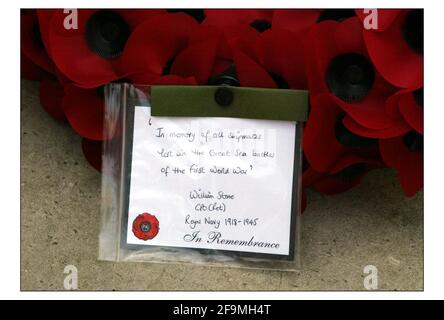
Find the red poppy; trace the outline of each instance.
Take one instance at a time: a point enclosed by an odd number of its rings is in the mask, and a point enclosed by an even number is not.
[[[55,63],[62,73],[72,81],[81,87],[90,88],[106,84],[124,76],[121,69],[121,56],[124,50],[125,45],[133,30],[145,20],[154,15],[161,14],[162,10],[113,10],[79,9],[78,14],[78,29],[65,28],[65,20],[69,15],[62,10],[58,10],[52,14],[48,32],[48,43],[47,47]]]
[[[153,84],[158,79],[164,76],[177,76],[181,78],[194,78],[197,84],[206,84],[210,78],[221,38],[221,33],[211,28],[206,30],[188,15],[181,13],[158,15],[149,19],[138,28],[129,40],[123,58],[123,68],[133,82],[140,83],[140,79],[144,79],[144,84]]]
[[[304,129],[303,142],[304,153],[308,163],[315,171],[323,173],[329,173],[336,172],[354,163],[378,161],[379,156],[377,140],[356,135],[345,127],[343,120],[346,115],[342,109],[331,99],[330,95],[325,93],[310,98],[311,104],[311,108],[308,121]]]
[[[96,89],[84,89],[71,85],[65,85],[65,94],[63,98],[62,108],[67,119],[71,126],[78,134],[84,138],[92,140],[103,140],[103,134],[104,101],[103,92],[103,86]]]
[[[83,138],[82,141],[82,150],[85,157],[89,164],[98,171],[101,172],[102,168],[102,141],[96,141]]]
[[[159,222],[157,218],[153,215],[148,213],[142,213],[137,216],[133,222],[132,229],[133,232],[136,237],[144,241],[152,239],[158,234],[159,230]]]
[[[332,21],[323,21],[309,30],[304,47],[306,55],[305,63],[307,68],[308,84],[311,95],[315,95],[327,92],[331,97],[355,122],[364,127],[374,130],[382,130],[398,125],[398,119],[392,117],[385,111],[385,101],[395,90],[394,86],[389,85],[374,69],[368,57],[362,35],[362,26],[360,21],[356,16],[340,22]]]
[[[402,116],[406,123],[412,128],[422,134],[424,131],[424,127],[423,123],[424,119],[423,100],[423,88],[421,88],[416,90],[406,89],[401,90],[396,93],[387,100],[387,108],[388,112]],[[407,130],[401,134],[405,134],[408,130]]]
[[[53,63],[47,53],[44,44],[42,40],[41,28],[39,25],[39,21],[36,13],[33,9],[32,11],[23,13],[21,16],[21,50],[23,55],[28,59],[41,68],[48,72],[53,73],[54,71],[54,67]]]
[[[382,158],[387,165],[387,166],[395,168],[402,188],[406,196],[411,197],[422,188],[423,184],[423,136],[415,131],[411,131],[408,133],[399,137],[387,139],[380,139],[379,144]]]
[[[40,84],[40,102],[42,106],[51,116],[60,121],[66,121],[64,110],[62,108],[62,102],[64,94],[63,86],[59,83],[55,77],[51,75],[46,75],[42,80]]]
[[[199,84],[207,83],[214,61],[218,43],[218,39],[208,37],[191,42],[191,35],[199,28],[199,24],[192,18],[186,14],[178,13],[155,16],[149,19],[139,26],[128,41],[123,58],[123,68],[133,82],[137,79],[157,79],[166,75],[175,75],[183,78],[194,77]]]
[[[387,20],[393,19],[391,23],[384,25],[384,29],[378,30],[363,30],[364,38],[370,57],[379,73],[389,82],[394,85],[403,88],[417,88],[422,87],[423,83],[423,9],[404,10],[400,10],[393,20],[394,12],[381,9],[378,11],[378,18],[384,20],[387,15],[391,16]]]

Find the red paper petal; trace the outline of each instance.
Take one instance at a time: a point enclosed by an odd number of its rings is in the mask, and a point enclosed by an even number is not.
[[[102,164],[102,142],[100,141],[95,141],[86,139],[82,139],[82,150],[85,157],[89,164],[93,167],[98,171],[101,172]]]
[[[355,53],[359,53],[365,55],[367,55],[364,39],[362,33],[362,22],[356,17],[352,17],[345,20],[338,24],[334,35],[337,46],[336,51],[340,53],[346,53],[350,52]]]
[[[328,96],[324,94],[315,97],[311,97],[311,109],[308,121],[304,129],[303,142],[303,147],[307,161],[317,172],[328,172],[332,167],[343,155],[347,153],[347,149],[336,140],[335,133],[335,129],[338,118],[342,112],[340,108],[336,106]]]
[[[393,125],[384,129],[378,130],[370,129],[362,126],[351,118],[350,116],[346,116],[343,121],[345,127],[354,133],[360,136],[371,138],[390,138],[405,134],[410,130],[410,126],[402,119],[399,119],[399,121],[393,123]]]
[[[423,106],[421,106],[416,102],[412,92],[401,95],[399,98],[399,110],[402,115],[409,125],[414,129],[422,134],[424,133],[424,117]]]
[[[260,35],[258,32],[249,26],[245,25],[240,25],[238,26],[225,28],[224,31],[223,41],[221,41],[218,53],[218,57],[231,60],[233,59],[232,50],[239,50],[251,57],[255,55],[255,44]]]
[[[62,101],[64,94],[63,86],[56,80],[51,77],[47,76],[43,78],[40,84],[40,102],[43,108],[54,118],[60,121],[66,121],[66,117],[62,108]]]
[[[196,21],[191,17],[185,14],[178,13],[176,14],[170,14],[158,15],[150,18],[144,22],[137,28],[134,31],[128,40],[122,59],[123,68],[126,74],[147,73],[162,75],[163,70],[169,60],[175,57],[179,52],[185,48],[192,32],[198,25]]]
[[[346,102],[339,98],[331,94],[332,99],[359,124],[370,129],[377,130],[386,129],[395,126],[399,123],[399,119],[393,118],[386,112],[385,103],[391,92],[388,92],[384,90],[372,89],[369,94],[359,101],[351,103]]]
[[[119,9],[115,11],[119,14],[119,15],[123,17],[130,27],[132,29],[136,28],[139,25],[150,18],[157,15],[165,14],[167,10],[161,9]]]
[[[256,62],[244,53],[237,50],[233,52],[234,60],[238,77],[240,82],[242,86],[251,87],[274,88],[277,86],[267,71]]]
[[[309,29],[305,38],[304,45],[304,57],[309,90],[311,95],[318,95],[329,91],[325,83],[325,73],[329,63],[338,53],[336,51],[335,32],[339,24],[338,22],[329,20],[320,23]]]
[[[387,98],[385,105],[386,111],[389,116],[393,118],[397,118],[401,117],[402,119],[402,115],[399,110],[399,99],[400,95],[410,92],[412,91],[408,89],[403,89],[394,93],[394,94]]]
[[[50,57],[51,51],[49,45],[50,42],[49,37],[49,32],[51,25],[51,21],[52,17],[57,10],[58,9],[37,9],[37,15],[39,20],[40,30],[41,36],[47,52]],[[58,80],[62,84],[60,85],[65,85],[73,82],[69,79],[53,64],[53,71]]]
[[[386,107],[387,113],[394,117],[401,117],[407,124],[418,132],[423,133],[423,106],[418,104],[413,94],[414,91],[410,89],[402,89],[397,92],[388,98],[386,103]]]
[[[318,19],[320,15],[321,11],[320,9],[294,9],[286,10],[282,9],[274,10],[272,21],[272,27],[278,29],[285,29],[297,34],[300,34],[305,31],[310,27],[314,25]]]
[[[403,88],[420,88],[423,84],[423,56],[415,52],[407,43],[404,39],[402,32],[402,24],[408,11],[403,10],[403,12],[397,16],[394,22],[384,32],[374,32],[371,30],[364,30],[364,36],[365,42],[370,56],[376,68],[383,77],[389,82],[396,86]]]
[[[382,158],[387,165],[388,166],[395,168],[401,185],[407,197],[411,197],[423,187],[423,152],[412,152],[403,144],[403,136],[389,139],[381,139],[379,144]]]
[[[204,25],[211,25],[216,26],[222,29],[230,26],[244,24],[249,24],[257,20],[262,20],[271,21],[271,17],[273,13],[273,10],[249,9],[205,9],[205,13],[206,17],[204,21]]]
[[[103,140],[103,127],[104,105],[104,100],[102,96],[100,96],[96,89],[84,89],[70,85],[66,85],[65,88],[65,95],[63,99],[63,107],[67,120],[75,131],[81,136],[90,140]]]
[[[302,39],[291,32],[284,30],[269,29],[260,35],[256,44],[256,53],[262,65],[268,71],[279,75],[285,79],[290,88],[299,89],[307,88],[304,61],[303,52]]]
[[[197,80],[198,84],[206,84],[210,76],[216,56],[216,51],[219,43],[218,39],[209,39],[211,40],[200,42],[188,47],[178,54],[171,68],[171,73],[183,77],[193,77]]]

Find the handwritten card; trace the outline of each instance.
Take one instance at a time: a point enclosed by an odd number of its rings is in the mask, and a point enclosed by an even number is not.
[[[287,256],[291,253],[294,161],[295,149],[295,122],[228,118],[152,117],[150,107],[135,107],[130,186],[126,240],[130,245],[157,246],[219,250]]]

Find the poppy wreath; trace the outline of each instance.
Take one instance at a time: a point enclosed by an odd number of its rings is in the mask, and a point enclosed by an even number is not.
[[[103,87],[110,82],[121,81],[147,85],[201,85],[224,84],[255,87],[303,89],[310,91],[310,110],[303,137],[304,163],[303,186],[325,194],[334,194],[346,191],[360,183],[367,172],[376,168],[389,167],[395,170],[406,197],[414,196],[423,186],[423,9],[377,9],[378,28],[364,28],[367,14],[363,9],[304,9],[298,10],[244,9],[240,10],[188,9],[149,10],[113,9],[78,9],[77,29],[66,29],[63,23],[67,13],[60,9],[23,10],[21,14],[21,72],[23,78],[40,82],[40,101],[43,108],[56,120],[71,126],[82,138],[82,150],[89,163],[100,172],[103,110]]]

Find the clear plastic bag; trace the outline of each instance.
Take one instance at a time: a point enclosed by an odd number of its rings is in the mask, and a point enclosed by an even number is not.
[[[228,117],[209,117],[203,112],[202,117],[196,117],[197,108],[193,117],[184,116],[181,109],[172,109],[173,116],[152,116],[155,104],[160,104],[161,98],[152,99],[152,87],[113,82],[105,88],[105,105],[104,142],[102,164],[102,215],[99,245],[99,259],[111,261],[143,261],[157,263],[185,263],[239,267],[287,270],[296,270],[300,268],[300,207],[302,160],[301,155],[302,121],[285,121],[257,119],[263,114],[253,115],[256,120],[235,118],[236,111]],[[190,87],[184,97],[173,90],[170,95],[169,88],[163,88],[171,103],[198,106],[203,99],[203,105],[216,96],[213,92],[224,86],[215,86],[211,88]],[[257,97],[260,89],[236,88],[235,95],[247,99],[252,96]],[[294,108],[307,109],[307,94],[300,90],[301,100]],[[199,242],[191,239],[199,227],[204,229],[200,235],[212,234]],[[224,153],[217,134],[230,142],[231,150]],[[207,171],[201,174],[191,168],[195,162]],[[189,102],[186,97],[196,93],[192,90],[203,90]],[[214,141],[209,142],[204,133],[211,130]],[[174,169],[185,164],[186,170],[173,173]],[[171,140],[160,139],[162,130]],[[271,238],[270,242],[263,241],[260,237]],[[267,138],[260,142],[259,135]],[[220,229],[227,237],[220,235]]]

